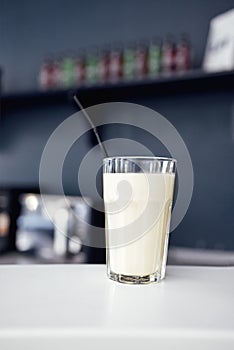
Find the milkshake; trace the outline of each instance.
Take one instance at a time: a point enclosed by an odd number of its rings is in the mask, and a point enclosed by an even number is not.
[[[131,283],[148,283],[154,281],[158,281],[165,277],[165,270],[167,254],[169,229],[174,186],[175,172],[175,161],[170,159],[151,157],[117,157],[113,158],[105,158],[104,163],[103,187],[105,210],[106,242],[107,250],[107,271],[109,278],[113,279],[120,282]]]

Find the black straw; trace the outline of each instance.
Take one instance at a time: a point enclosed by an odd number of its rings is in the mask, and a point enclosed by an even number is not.
[[[91,126],[94,133],[96,137],[102,152],[103,152],[104,157],[108,157],[108,154],[104,145],[101,140],[96,128],[87,112],[83,107],[81,103],[77,97],[77,96],[73,95],[75,96],[73,97],[76,103],[80,109],[83,113],[85,117],[88,121]]]

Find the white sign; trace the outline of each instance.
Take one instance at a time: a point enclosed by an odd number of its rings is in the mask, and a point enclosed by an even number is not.
[[[215,71],[234,70],[234,9],[231,10],[216,17],[211,20],[208,38],[206,50],[204,59],[203,64],[203,69],[207,71]]]

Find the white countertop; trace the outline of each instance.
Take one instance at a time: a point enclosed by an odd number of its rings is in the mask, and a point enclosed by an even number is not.
[[[0,350],[7,350],[15,349],[20,350],[48,350],[112,349],[159,349],[187,350],[200,349],[234,349],[234,267],[184,267],[168,266],[166,280],[158,284],[136,286],[119,284],[107,279],[104,265],[34,265],[20,266],[6,265],[0,267]]]

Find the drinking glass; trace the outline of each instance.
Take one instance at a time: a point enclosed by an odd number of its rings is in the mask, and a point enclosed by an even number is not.
[[[169,232],[176,166],[176,160],[171,158],[153,157],[116,156],[112,157],[104,158],[103,165],[103,189],[105,212],[105,225],[107,260],[107,274],[109,278],[115,281],[132,284],[142,284],[154,282],[158,282],[165,277]]]

